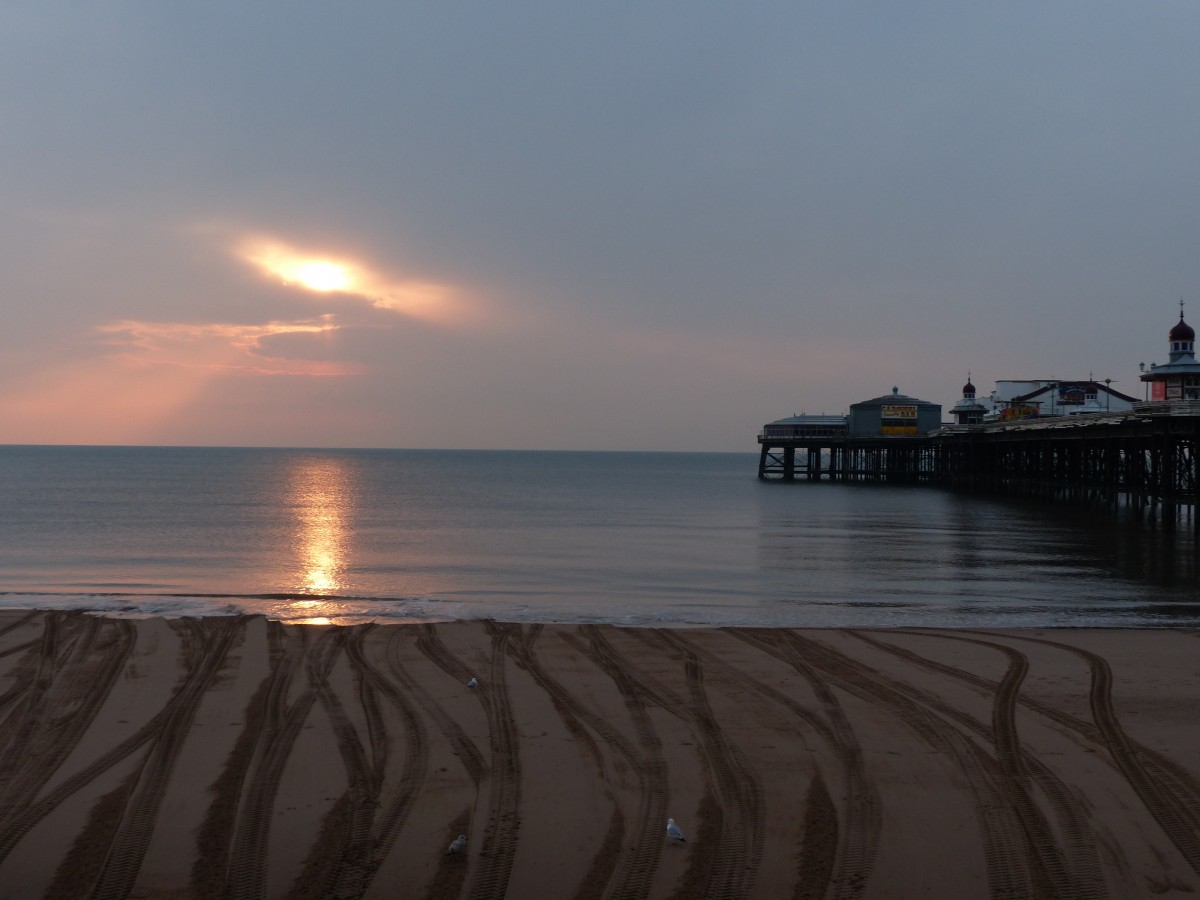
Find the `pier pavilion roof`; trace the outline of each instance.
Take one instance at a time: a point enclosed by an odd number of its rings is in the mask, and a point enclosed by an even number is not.
[[[853,404],[854,408],[891,406],[896,405],[936,406],[940,409],[941,405],[899,393],[898,388],[893,388],[892,393]]]
[[[1096,396],[1105,395],[1129,403],[1137,402],[1138,398],[1127,395],[1102,382],[1091,379],[1092,380],[1073,381],[1063,380],[1049,383],[1027,393],[1015,396],[1010,401],[1014,403],[1023,403],[1032,401],[1039,397],[1044,397],[1055,392],[1060,398],[1072,393],[1079,393],[1085,396],[1091,395]]]
[[[845,415],[816,415],[799,414],[772,421],[767,424],[774,425],[844,425],[846,421]]]
[[[1196,361],[1194,357],[1186,357],[1178,361],[1161,364],[1151,364],[1140,377],[1140,381],[1149,382],[1166,380],[1170,377],[1180,375],[1200,375],[1200,362]]]

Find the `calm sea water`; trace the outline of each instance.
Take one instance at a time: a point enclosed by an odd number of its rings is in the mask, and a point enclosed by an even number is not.
[[[1200,573],[1191,530],[1163,531],[1120,516],[915,487],[763,484],[756,479],[757,454],[576,453],[144,448],[0,447],[0,606],[84,609],[130,614],[203,615],[245,610],[292,621],[427,620],[488,617],[521,621],[853,626],[1138,626],[1200,623]]]

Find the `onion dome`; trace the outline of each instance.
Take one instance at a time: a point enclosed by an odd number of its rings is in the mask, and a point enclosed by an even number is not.
[[[1195,330],[1185,322],[1181,313],[1180,321],[1171,329],[1169,336],[1169,340],[1173,342],[1180,341],[1195,341]]]
[[[962,391],[963,395],[970,394],[975,394],[976,389],[969,379],[968,382],[963,386]]]

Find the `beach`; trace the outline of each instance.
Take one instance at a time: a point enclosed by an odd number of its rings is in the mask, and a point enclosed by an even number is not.
[[[1200,891],[1200,633],[1190,630],[887,630],[722,628],[660,629],[471,621],[379,626],[284,625],[257,617],[131,620],[70,613],[5,611],[0,618],[0,897],[411,897],[415,898],[794,897],[1171,897]],[[667,836],[668,816],[680,824],[685,841]],[[467,839],[460,853],[446,852],[459,834]]]

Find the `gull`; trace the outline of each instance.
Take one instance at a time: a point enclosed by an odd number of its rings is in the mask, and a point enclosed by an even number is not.
[[[463,834],[459,834],[450,844],[447,851],[447,855],[457,854],[461,852],[465,849],[467,842],[467,837]]]
[[[476,688],[478,685],[478,681],[476,677],[472,677],[467,683],[468,688]]]
[[[682,831],[673,818],[668,818],[666,829],[668,836],[673,839],[680,842],[685,842],[685,838]]]

